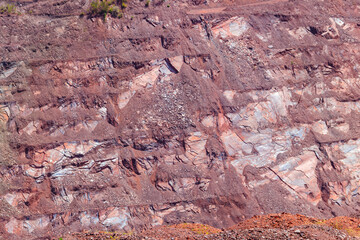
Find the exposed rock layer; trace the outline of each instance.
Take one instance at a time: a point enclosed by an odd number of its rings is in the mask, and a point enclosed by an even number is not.
[[[360,49],[359,4],[356,0],[342,1],[280,1],[154,1],[148,9],[143,2],[131,1],[123,19],[78,17],[91,3],[84,0],[66,1],[16,1],[17,7],[22,15],[0,16],[0,70],[1,112],[0,151],[1,163],[0,202],[1,234],[9,239],[56,236],[65,232],[86,229],[140,229],[163,224],[183,222],[199,222],[218,227],[227,227],[245,218],[264,213],[288,212],[320,217],[358,214],[360,123],[359,53]]]

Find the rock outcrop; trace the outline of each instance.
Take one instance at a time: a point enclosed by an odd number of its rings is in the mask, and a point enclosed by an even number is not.
[[[6,239],[27,239],[51,237],[85,229],[136,230],[163,224],[198,222],[218,227],[227,227],[254,215],[283,212],[298,213],[324,218],[342,215],[355,215],[359,214],[360,148],[360,6],[357,0],[276,0],[268,1],[252,0],[214,1],[175,0],[170,2],[155,0],[147,8],[145,2],[134,0],[129,2],[123,18],[94,18],[80,15],[89,8],[90,0],[21,1],[15,3],[19,14],[1,14],[0,19],[0,232]]]

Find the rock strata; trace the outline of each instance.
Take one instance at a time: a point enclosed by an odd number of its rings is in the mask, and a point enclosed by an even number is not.
[[[198,222],[217,227],[228,227],[244,219],[261,214],[287,212],[325,218],[342,215],[355,215],[359,214],[360,98],[360,25],[360,6],[357,1],[283,0],[262,1],[258,0],[208,1],[175,0],[170,2],[153,0],[148,8],[139,0],[130,1],[122,19],[80,16],[89,9],[89,0],[19,1],[13,1],[19,14],[0,14],[0,234],[7,239],[30,239],[60,236],[65,233],[91,229],[128,231],[184,222]]]

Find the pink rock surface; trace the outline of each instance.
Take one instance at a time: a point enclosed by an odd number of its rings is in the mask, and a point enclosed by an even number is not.
[[[135,231],[159,225],[186,222],[198,222],[222,228],[259,214],[287,212],[304,214],[320,218],[359,214],[360,103],[359,71],[360,48],[359,7],[355,1],[186,1],[174,0],[168,6],[157,0],[146,9],[143,1],[129,1],[124,18],[79,17],[81,12],[86,12],[90,2],[81,0],[56,2],[52,1],[14,1],[19,15],[0,14],[0,205],[0,234],[6,239],[28,239],[60,237],[64,234],[86,230]]]

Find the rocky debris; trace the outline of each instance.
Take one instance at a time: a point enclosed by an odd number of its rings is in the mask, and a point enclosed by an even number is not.
[[[326,220],[322,220],[306,217],[302,215],[292,215],[284,214],[275,214],[264,216],[258,216],[242,222],[228,229],[219,230],[206,225],[198,224],[181,224],[164,227],[159,227],[139,233],[112,233],[108,232],[86,233],[76,233],[63,239],[130,239],[192,239],[202,240],[209,239],[275,239],[309,239],[316,240],[329,239],[333,240],[348,239],[358,239],[359,233],[359,226],[355,226],[360,220],[346,217]]]
[[[13,1],[21,15],[0,15],[0,234],[7,239],[26,239],[47,238],[90,229],[131,231],[184,222],[198,222],[221,228],[230,226],[256,215],[285,212],[299,213],[322,218],[359,214],[359,183],[358,164],[360,137],[359,90],[359,7],[357,1],[290,1],[282,0],[260,1],[195,1],[175,0],[170,3],[155,0],[146,9],[143,1],[131,0],[122,19],[85,17],[79,15],[89,8],[89,0],[61,1]]]
[[[333,240],[348,239],[357,239],[352,237],[351,237],[344,233],[335,229],[322,226],[307,226],[294,229],[285,230],[281,229],[260,229],[256,228],[247,230],[237,231],[232,231],[226,232],[213,236],[201,238],[198,239],[234,239],[268,239],[275,240],[279,239],[283,240],[290,239],[309,239],[313,240],[318,239],[329,239]]]

